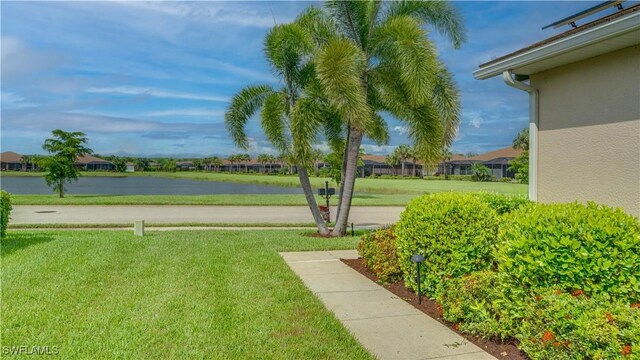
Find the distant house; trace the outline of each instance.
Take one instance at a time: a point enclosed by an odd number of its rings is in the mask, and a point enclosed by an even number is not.
[[[126,164],[126,168],[125,172],[135,172],[135,164],[131,163],[128,163]]]
[[[8,151],[0,153],[0,171],[19,171],[23,170],[23,165],[21,161],[22,155],[11,151]]]
[[[508,170],[509,166],[509,162],[521,154],[521,150],[510,147],[506,147],[471,157],[466,157],[459,155],[454,155],[448,160],[439,165],[438,170],[439,174],[458,175],[472,175],[471,167],[475,163],[480,163],[488,167],[492,171],[492,175],[497,179],[504,177],[514,178],[515,174]]]
[[[473,74],[478,80],[501,76],[507,85],[528,92],[530,101],[530,141],[529,195],[530,199],[548,203],[592,200],[604,204],[621,207],[634,216],[640,216],[640,5],[632,5],[607,16],[574,28],[481,65]],[[578,21],[580,14],[549,26],[561,26]],[[612,1],[597,6],[607,6],[619,3]]]
[[[115,165],[109,161],[90,155],[84,155],[76,159],[75,165],[79,170],[92,171],[115,171]]]
[[[180,161],[182,162],[177,162],[176,165],[177,170],[184,171],[196,170],[195,169],[195,167],[192,161]]]
[[[387,162],[387,156],[381,155],[362,155],[363,166],[358,167],[358,176],[362,176],[367,177],[373,175],[396,175],[394,176],[402,175],[402,164],[390,165]],[[405,176],[414,176],[412,175],[420,176],[422,175],[423,167],[422,162],[414,162],[408,159],[404,161]]]

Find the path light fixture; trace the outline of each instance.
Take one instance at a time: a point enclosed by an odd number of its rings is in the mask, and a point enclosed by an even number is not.
[[[351,235],[352,237],[355,236],[354,224],[352,221],[351,226]]]
[[[415,263],[416,265],[417,274],[416,276],[417,288],[418,304],[421,304],[421,285],[420,268],[420,264],[425,261],[425,257],[424,256],[419,254],[416,254],[411,257],[411,262]]]
[[[325,220],[328,224],[330,221],[330,199],[331,195],[335,195],[335,188],[329,188],[329,181],[325,181],[325,188],[320,188],[318,191],[318,195],[325,198],[326,202],[326,213],[322,215],[326,215]]]

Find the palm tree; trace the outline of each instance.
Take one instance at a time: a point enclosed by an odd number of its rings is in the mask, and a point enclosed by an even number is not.
[[[219,172],[221,167],[223,166],[223,162],[221,158],[217,156],[215,156],[208,159],[212,167],[213,165],[214,169],[216,169],[217,172]]]
[[[453,155],[452,152],[449,147],[444,147],[441,152],[441,154],[443,165],[443,170],[445,178],[445,180],[449,180],[449,172],[447,168],[450,160]]]
[[[337,35],[325,39],[316,56],[317,75],[328,101],[336,110],[346,127],[346,139],[343,188],[339,206],[339,215],[332,235],[339,236],[345,234],[355,182],[358,152],[367,129],[374,127],[385,127],[387,122],[379,115],[383,110],[409,125],[412,140],[419,156],[425,163],[434,162],[438,157],[441,147],[449,145],[453,141],[459,120],[458,92],[451,76],[437,56],[434,46],[428,38],[424,25],[429,25],[450,39],[456,48],[465,40],[465,32],[460,16],[449,3],[438,1],[329,1],[325,6],[328,22],[333,22],[338,28]]]
[[[239,91],[233,98],[230,106],[225,115],[225,123],[228,131],[237,146],[244,149],[248,148],[248,140],[245,130],[245,125],[252,116],[260,110],[261,126],[268,140],[283,157],[296,165],[298,176],[308,204],[319,231],[323,235],[329,234],[329,230],[320,213],[310,181],[307,168],[311,162],[311,149],[321,130],[331,123],[338,123],[326,120],[336,118],[323,103],[320,97],[319,84],[314,81],[315,64],[311,61],[311,55],[315,45],[309,32],[300,23],[309,22],[309,16],[306,12],[293,23],[275,26],[267,35],[265,41],[265,55],[275,75],[279,78],[281,85],[278,89],[268,84],[249,86]]]
[[[394,175],[398,175],[396,173],[396,166],[400,164],[401,161],[400,160],[398,156],[395,152],[390,153],[385,159],[385,162],[392,167],[394,171]]]
[[[233,154],[234,155],[229,155],[227,159],[230,163],[230,172],[233,172],[233,167],[234,165],[237,161],[237,155]]]
[[[271,160],[272,155],[265,153],[261,153],[263,154],[259,154],[256,158],[256,161],[262,165],[262,173],[266,172],[265,165],[265,164],[270,162]]]
[[[245,168],[245,173],[248,173],[248,162],[252,160],[251,159],[250,154],[247,153],[237,154],[237,159],[238,161],[243,163]]]
[[[404,178],[405,175],[405,164],[406,160],[412,156],[412,152],[410,147],[404,144],[399,146],[395,149],[393,153],[401,165],[401,173]]]

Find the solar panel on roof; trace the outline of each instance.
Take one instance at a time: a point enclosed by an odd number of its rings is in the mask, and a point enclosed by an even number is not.
[[[573,27],[576,27],[575,21],[579,20],[586,17],[614,6],[618,7],[619,11],[623,9],[621,3],[626,0],[609,0],[570,16],[543,27],[542,30],[546,29],[550,27],[557,28],[569,24]]]

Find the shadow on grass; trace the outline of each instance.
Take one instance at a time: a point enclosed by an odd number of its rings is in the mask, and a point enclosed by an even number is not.
[[[0,256],[5,257],[11,254],[16,251],[26,248],[30,246],[48,242],[54,240],[54,238],[50,236],[38,234],[10,233],[6,237],[0,240]]]

